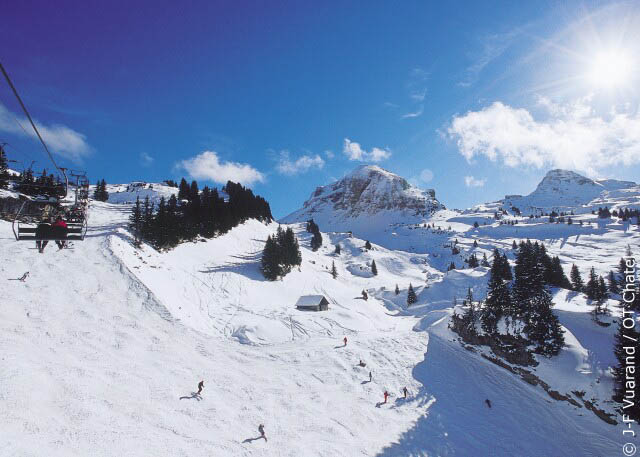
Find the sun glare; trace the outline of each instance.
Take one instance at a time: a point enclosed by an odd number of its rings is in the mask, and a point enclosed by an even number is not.
[[[591,84],[596,86],[612,88],[624,85],[630,81],[632,74],[632,69],[631,60],[628,55],[620,51],[604,51],[596,55],[592,62],[588,77]]]

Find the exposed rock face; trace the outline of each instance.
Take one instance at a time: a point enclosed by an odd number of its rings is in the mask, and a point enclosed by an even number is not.
[[[434,189],[423,190],[411,185],[403,178],[377,166],[365,165],[357,168],[351,173],[335,183],[317,188],[301,209],[284,218],[282,222],[298,222],[313,219],[321,223],[322,230],[342,230],[344,225],[349,221],[387,214],[414,219],[421,219],[444,207],[436,198]]]

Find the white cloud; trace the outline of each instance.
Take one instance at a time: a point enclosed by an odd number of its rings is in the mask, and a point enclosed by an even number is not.
[[[367,151],[361,148],[360,144],[345,138],[343,150],[344,154],[352,161],[377,162],[387,159],[391,156],[391,152],[387,149],[382,149],[375,147],[370,151]]]
[[[425,183],[426,183],[430,182],[433,178],[434,176],[433,172],[429,169],[424,168],[420,174],[420,180]]]
[[[333,159],[335,157],[335,153],[334,152],[330,150],[326,150],[324,153],[328,160],[329,159]]]
[[[154,162],[154,158],[147,153],[142,151],[139,155],[139,160],[141,165],[145,167],[151,166]]]
[[[551,167],[578,170],[594,176],[600,168],[621,164],[628,165],[640,163],[640,113],[622,113],[613,111],[604,117],[596,114],[589,104],[590,98],[586,97],[569,104],[559,105],[545,99],[540,100],[539,105],[547,109],[548,117],[544,120],[536,120],[528,110],[520,108],[513,108],[498,101],[481,110],[454,117],[447,131],[449,138],[455,140],[460,153],[469,161],[476,156],[484,156],[494,162],[498,161],[510,167],[531,166],[538,168]]]
[[[77,163],[81,162],[83,158],[89,156],[93,151],[86,140],[86,136],[66,126],[58,124],[54,124],[47,126],[39,122],[34,120],[37,128],[48,147],[52,153]],[[25,137],[31,137],[38,141],[37,137],[27,119],[10,112],[4,105],[0,104],[0,131]]]
[[[523,31],[519,28],[505,33],[489,35],[482,38],[482,50],[479,52],[474,52],[474,60],[466,69],[464,79],[458,83],[459,86],[468,87],[474,84],[483,70],[493,61],[501,56],[511,45],[514,41]]]
[[[291,159],[288,151],[282,151],[278,160],[278,164],[276,166],[277,171],[281,174],[291,176],[306,172],[312,168],[322,169],[325,163],[325,162],[318,154],[314,155],[304,155],[294,160]]]
[[[425,99],[427,91],[426,89],[423,89],[412,92],[410,95],[410,98],[416,101],[422,102]]]
[[[422,115],[424,110],[424,106],[422,105],[421,104],[419,108],[417,111],[408,113],[403,115],[402,116],[403,119],[411,118],[415,118],[420,116]]]
[[[228,181],[238,182],[244,185],[251,185],[257,182],[264,182],[265,178],[263,174],[248,164],[243,164],[235,162],[225,162],[220,160],[216,152],[210,151],[205,151],[194,157],[181,161],[176,164],[176,168],[185,170],[193,179],[206,179],[218,183],[224,184]]]
[[[482,187],[485,185],[486,179],[478,179],[472,176],[465,176],[464,180],[465,182],[466,187]]]

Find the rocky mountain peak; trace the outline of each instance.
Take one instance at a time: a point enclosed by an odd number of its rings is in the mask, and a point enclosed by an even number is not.
[[[318,187],[304,204],[301,209],[284,218],[285,222],[301,221],[311,219],[333,221],[375,216],[384,213],[395,213],[398,217],[423,218],[444,207],[436,198],[434,189],[423,190],[412,185],[405,179],[376,165],[363,165],[358,167],[341,179],[329,185]]]

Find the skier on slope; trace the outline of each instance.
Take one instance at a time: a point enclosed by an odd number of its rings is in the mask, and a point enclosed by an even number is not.
[[[369,375],[369,382],[372,382],[372,373],[370,370]]]
[[[491,401],[488,399],[486,399],[485,402],[487,404],[488,408],[489,408],[493,407],[491,405]]]
[[[384,402],[386,405],[387,401],[389,395],[388,391],[385,390],[384,395],[383,393],[384,397]]]
[[[200,395],[203,389],[204,385],[204,381],[202,380],[201,380],[198,385],[198,390],[197,395]]]
[[[267,439],[264,430],[264,425],[262,424],[260,424],[258,428],[258,430],[261,436],[265,441],[266,443]]]
[[[347,340],[348,342],[346,335],[343,340],[344,344],[345,347],[347,344]]]
[[[404,400],[405,398],[406,400],[408,391],[406,387],[406,385],[403,389]]]

